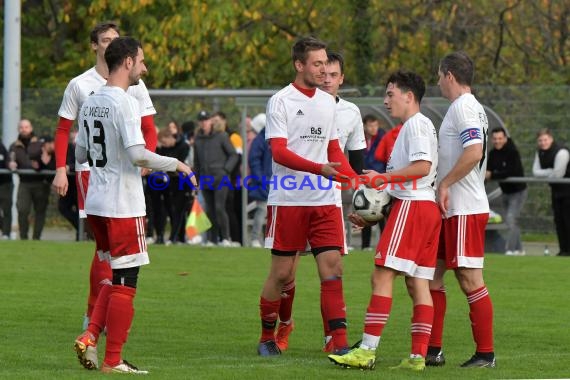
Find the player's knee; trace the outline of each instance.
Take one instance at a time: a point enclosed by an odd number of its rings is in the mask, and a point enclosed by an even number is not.
[[[137,284],[139,269],[141,267],[130,267],[132,268],[113,269],[113,277],[112,284],[115,285],[128,286],[126,287],[136,288]]]
[[[455,274],[458,281],[459,285],[462,290],[464,294],[470,293],[484,286],[484,283],[481,269],[475,269],[471,268],[469,269],[460,269],[455,271]]]

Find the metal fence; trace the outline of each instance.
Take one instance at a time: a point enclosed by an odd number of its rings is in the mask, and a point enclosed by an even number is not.
[[[570,86],[483,86],[474,88],[474,92],[486,107],[491,126],[504,125],[520,150],[526,176],[532,176],[531,169],[536,147],[535,140],[536,131],[543,127],[550,127],[558,141],[565,142],[570,138],[570,108],[567,103],[570,98]],[[266,101],[277,90],[151,90],[150,93],[158,113],[154,119],[158,128],[166,126],[169,121],[174,120],[181,124],[186,121],[195,119],[199,109],[226,112],[231,127],[239,130],[244,114],[254,115],[265,110]],[[31,119],[37,135],[48,134],[53,135],[57,121],[57,113],[63,92],[59,90],[29,89],[22,92],[22,116]],[[547,184],[531,182],[529,186],[529,196],[521,218],[523,232],[554,232],[550,202],[550,192]],[[380,117],[388,129],[395,123],[387,115],[382,104],[383,88],[370,86],[365,88],[354,88],[343,90],[342,96],[356,103],[361,108],[362,114],[373,113]],[[438,127],[448,105],[447,101],[440,97],[439,89],[435,87],[428,87],[421,109]],[[56,202],[51,202],[49,218],[57,218]],[[499,203],[492,202],[491,207],[500,211]],[[490,191],[497,187],[496,183],[491,182],[488,186]],[[5,128],[16,128],[16,126],[1,126]]]

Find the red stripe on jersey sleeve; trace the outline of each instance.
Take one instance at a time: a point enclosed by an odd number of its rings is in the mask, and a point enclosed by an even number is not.
[[[67,118],[60,117],[56,130],[54,142],[55,144],[55,148],[56,168],[64,167],[66,166],[68,143],[69,145],[69,136],[71,129],[73,125],[73,120],[65,119]]]
[[[153,115],[148,115],[141,118],[141,128],[146,145],[146,149],[152,152],[155,152],[157,145],[157,134]]]

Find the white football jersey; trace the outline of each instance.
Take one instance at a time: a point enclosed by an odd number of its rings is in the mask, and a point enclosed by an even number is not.
[[[89,180],[89,187],[85,203],[85,213],[90,215],[119,218],[145,216],[145,201],[140,173],[140,168],[132,164],[126,152],[127,147],[145,144],[141,129],[141,119],[138,101],[119,87],[104,86],[86,100],[80,110],[78,122],[80,126],[76,140],[76,144],[87,149],[88,157],[88,162],[91,169]]]
[[[277,138],[287,138],[287,146],[289,150],[308,160],[324,164],[329,162],[327,152],[329,141],[338,139],[335,126],[335,99],[329,94],[317,88],[313,97],[308,97],[291,84],[271,97],[267,106],[266,139]],[[294,170],[281,165],[273,161],[272,167],[274,183],[270,184],[268,200],[268,205],[305,206],[332,205],[336,204],[334,192],[335,183],[319,175]]]
[[[336,104],[336,117],[335,124],[341,150],[344,151],[351,151],[366,149],[366,142],[364,134],[364,130],[361,113],[359,109],[356,105],[341,98],[337,98],[338,100]],[[337,205],[342,206],[341,189],[336,189],[335,194]],[[332,185],[336,188],[337,184]]]
[[[388,184],[386,188],[389,194],[399,199],[408,200],[422,200],[435,201],[435,182],[438,163],[438,149],[437,134],[434,126],[430,119],[418,112],[404,123],[395,142],[394,146],[387,165],[387,171],[388,173],[402,169],[419,160],[427,161],[431,162],[431,167],[428,175],[415,180],[409,181],[402,184]]]
[[[466,176],[452,185],[449,190],[449,204],[446,216],[480,214],[489,212],[489,206],[484,184],[487,162],[487,151],[488,121],[484,109],[472,94],[466,93],[454,100],[447,111],[439,131],[439,151],[438,182],[446,177],[456,163],[466,147],[475,144],[482,144],[483,158]]]
[[[101,76],[93,67],[73,79],[69,82],[65,91],[58,115],[69,120],[76,120],[80,109],[87,97],[93,94],[106,84],[106,79]],[[138,101],[141,112],[141,117],[157,114],[144,82],[140,80],[138,85],[130,86],[128,90],[128,94],[134,97]],[[76,171],[90,170],[87,164],[80,164],[76,162]]]

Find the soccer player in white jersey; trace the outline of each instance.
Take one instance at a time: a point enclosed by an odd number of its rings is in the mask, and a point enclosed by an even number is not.
[[[56,169],[56,175],[53,181],[53,186],[59,195],[64,197],[67,192],[68,184],[66,162],[69,135],[81,107],[87,98],[105,85],[108,75],[108,69],[104,57],[105,50],[111,41],[119,36],[119,29],[116,24],[109,22],[103,22],[94,27],[90,34],[91,47],[96,54],[96,62],[95,66],[70,81],[64,93],[63,99],[58,114],[59,120],[55,135]],[[157,143],[156,131],[153,118],[156,112],[144,82],[141,80],[137,85],[129,87],[128,93],[138,100],[141,110],[141,126],[147,149],[154,151]],[[84,324],[85,328],[91,315],[99,290],[104,283],[111,282],[111,270],[109,264],[94,254],[90,270],[90,287]],[[89,165],[76,163],[76,176],[79,216],[85,218],[84,204],[89,180]]]
[[[271,249],[271,268],[260,297],[260,312],[262,327],[258,350],[260,356],[278,356],[281,352],[275,341],[275,329],[281,302],[282,288],[293,272],[298,251],[304,250],[308,241],[316,261],[321,282],[321,311],[333,338],[335,349],[344,351],[348,346],[346,331],[346,315],[342,284],[342,268],[340,252],[344,243],[341,212],[337,205],[334,187],[319,186],[331,176],[356,177],[340,147],[335,126],[335,101],[333,97],[318,88],[324,82],[327,57],[325,43],[312,37],[305,37],[297,40],[292,49],[292,59],[296,74],[294,82],[281,90],[270,99],[267,106],[266,138],[270,143],[273,160],[272,171],[277,183],[270,186],[268,201],[268,220],[265,247]],[[285,177],[298,184],[305,183],[311,185],[297,187],[283,186]]]
[[[127,93],[129,86],[137,84],[141,76],[147,72],[140,42],[130,37],[118,37],[110,43],[105,53],[105,59],[109,68],[108,83],[84,102],[79,114],[79,131],[76,142],[76,157],[79,163],[88,162],[91,171],[85,207],[88,220],[94,232],[98,254],[111,264],[112,272],[112,286],[102,286],[87,330],[75,340],[75,348],[82,365],[88,368],[97,368],[97,357],[88,355],[87,347],[95,347],[102,328],[107,327],[106,349],[104,361],[101,370],[105,372],[134,373],[147,373],[124,361],[121,356],[122,348],[127,339],[134,312],[133,305],[140,266],[148,264],[149,260],[146,247],[144,227],[145,203],[139,167],[143,166],[160,171],[178,171],[187,175],[192,173],[189,167],[174,158],[159,156],[146,149],[140,126],[140,106],[137,100]]]
[[[429,350],[426,364],[436,366],[445,364],[442,348],[443,325],[446,308],[446,295],[443,279],[446,269],[453,269],[461,289],[466,296],[469,306],[472,332],[476,345],[476,352],[470,359],[463,363],[461,367],[495,367],[493,335],[493,306],[483,276],[485,228],[488,220],[489,207],[484,185],[487,161],[486,150],[488,123],[484,109],[471,92],[474,70],[473,61],[463,52],[455,52],[444,57],[440,62],[438,84],[444,97],[452,102],[445,116],[439,131],[439,161],[437,183],[437,191],[438,203],[444,217],[441,231],[437,270],[430,287],[434,305],[434,318]]]
[[[359,108],[354,104],[343,99],[338,96],[338,91],[344,80],[344,59],[341,54],[334,52],[327,52],[327,62],[325,68],[325,79],[320,89],[332,95],[336,101],[335,125],[341,150],[348,150],[349,164],[356,173],[360,174],[363,168],[364,152],[366,145],[362,120]],[[292,312],[296,286],[295,282],[296,270],[298,263],[297,259],[291,272],[291,277],[287,279],[281,294],[281,302],[279,312],[279,323],[276,335],[276,343],[282,352],[287,349],[289,336],[294,327]],[[324,333],[324,352],[331,352],[335,350],[334,343],[330,334],[327,322],[322,314]],[[341,189],[337,188],[335,192],[338,207],[343,207]],[[346,239],[343,248],[343,253],[348,253]],[[343,216],[343,236],[346,236],[345,225]],[[352,193],[350,188],[344,192],[349,192],[349,198]]]
[[[415,73],[399,71],[387,78],[384,103],[391,116],[401,120],[403,125],[387,165],[387,173],[381,175],[374,171],[364,171],[369,187],[385,186],[395,201],[376,250],[375,267],[372,276],[372,293],[365,316],[364,331],[360,345],[344,355],[329,355],[330,361],[344,367],[370,369],[375,368],[376,352],[382,332],[391,312],[393,282],[398,275],[404,274],[408,292],[413,302],[411,330],[412,343],[410,356],[393,368],[416,370],[424,370],[433,313],[433,307],[429,289],[429,280],[433,278],[436,265],[438,241],[441,224],[441,216],[435,200],[434,184],[438,160],[437,151],[437,134],[432,122],[420,112],[420,102],[425,92],[425,84],[422,78]],[[366,222],[355,213],[348,216],[356,225],[365,226]]]

